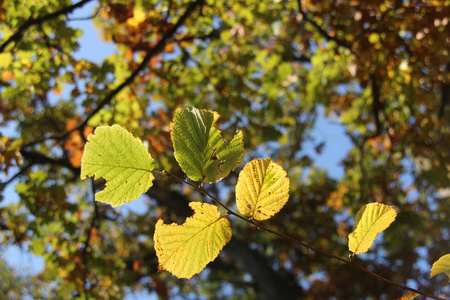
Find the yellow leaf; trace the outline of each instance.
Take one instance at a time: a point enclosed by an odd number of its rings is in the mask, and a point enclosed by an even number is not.
[[[7,52],[3,53],[0,53],[0,68],[2,68],[2,69],[6,68],[13,62],[14,58],[14,57],[11,53]]]
[[[190,278],[204,269],[208,263],[212,261],[216,258],[223,247],[231,238],[232,233],[229,221],[225,218],[220,216],[220,213],[216,206],[210,204],[198,202],[192,202],[188,205],[194,210],[194,215],[186,219],[185,223],[181,225],[175,224],[165,225],[163,220],[159,220],[156,225],[154,237],[155,249],[159,263],[159,270],[167,270],[179,278]]]
[[[418,296],[420,296],[420,294],[413,292],[409,292],[405,294],[401,297],[395,300],[412,300],[416,298]]]
[[[236,187],[236,196],[237,206],[240,212],[257,220],[264,220],[268,219],[281,210],[289,198],[289,186],[290,182],[286,175],[286,173],[281,166],[275,163],[269,157],[265,159],[256,159],[248,163],[240,173]]]
[[[129,18],[126,22],[129,26],[137,28],[138,26],[146,20],[146,16],[145,14],[142,10],[135,8],[133,12],[133,17]]]
[[[439,274],[444,273],[450,278],[450,253],[439,258],[433,265],[431,269],[431,271],[430,278],[431,278]]]
[[[395,220],[397,214],[394,208],[390,206],[379,203],[371,203],[362,207],[358,212],[355,219],[355,231],[349,234],[349,240],[348,245],[350,251],[356,254],[366,253],[372,245],[376,237],[384,230],[389,227],[391,223]]]

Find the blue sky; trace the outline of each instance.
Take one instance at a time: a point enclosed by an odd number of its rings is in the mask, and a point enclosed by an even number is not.
[[[303,154],[310,156],[314,161],[316,165],[327,170],[328,174],[335,179],[343,176],[345,170],[339,164],[351,148],[351,142],[345,134],[345,127],[339,121],[337,117],[328,119],[322,116],[316,122],[312,135],[316,141],[312,142],[306,142],[304,146]],[[83,58],[98,63],[115,51],[115,46],[111,43],[104,43],[99,37],[99,33],[93,26],[91,20],[85,21],[71,21],[70,24],[83,30],[83,34],[80,40],[80,48],[76,55],[77,58]],[[44,263],[42,258],[34,256],[25,250],[15,246],[2,246],[0,249],[0,256],[20,272],[28,274],[35,274],[43,270]],[[69,15],[72,18],[81,18],[91,15],[95,8],[96,3],[91,3]],[[9,185],[4,194],[5,198],[3,205],[13,202],[18,201],[18,197],[14,190],[14,186],[16,182]],[[142,199],[126,204],[120,209],[138,211],[144,204]],[[138,292],[140,293],[130,293],[127,299],[140,299],[149,298],[147,293]],[[325,142],[324,148],[321,154],[317,154],[313,148],[320,142]],[[0,129],[3,134],[8,135],[12,134],[13,128]]]

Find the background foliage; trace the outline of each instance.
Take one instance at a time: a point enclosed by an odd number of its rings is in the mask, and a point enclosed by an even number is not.
[[[358,271],[253,228],[238,220],[232,223],[233,237],[220,256],[201,273],[188,280],[179,280],[165,272],[158,272],[152,236],[157,219],[180,223],[192,213],[187,203],[204,200],[201,194],[168,178],[157,178],[144,198],[139,213],[94,202],[94,192],[103,188],[103,181],[80,182],[80,162],[87,136],[96,126],[119,124],[146,142],[158,168],[183,177],[173,155],[169,124],[177,108],[187,104],[221,113],[217,125],[229,142],[239,128],[244,136],[245,161],[269,155],[287,171],[291,183],[290,198],[285,207],[264,225],[340,256],[348,256],[347,238],[355,214],[365,203],[376,202],[397,206],[399,216],[368,253],[358,257],[360,263],[376,273],[438,295],[449,296],[448,278],[443,274],[428,280],[431,264],[450,250],[450,104],[450,45],[450,1],[258,1],[104,0],[62,1],[19,1],[1,1],[0,16],[0,127],[0,161],[3,175],[1,189],[13,184],[21,200],[0,207],[0,222],[2,245],[18,245],[45,259],[45,270],[31,279],[13,280],[12,293],[26,293],[56,298],[122,298],[127,290],[147,290],[162,297],[260,299],[381,299],[399,297],[403,291],[361,275]],[[306,142],[314,143],[319,154],[326,145],[310,133],[322,113],[344,124],[353,147],[342,162],[345,172],[341,178],[332,178],[302,151]],[[91,2],[96,6],[85,22],[94,22],[104,40],[115,44],[117,51],[100,62],[76,57],[81,31],[70,26],[72,12]],[[232,208],[235,202],[234,188],[240,168],[219,183],[204,186],[207,190]],[[18,276],[0,265],[2,282]]]

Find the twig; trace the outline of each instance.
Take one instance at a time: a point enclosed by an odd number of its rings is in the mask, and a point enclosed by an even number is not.
[[[372,113],[375,120],[375,124],[376,132],[377,135],[381,134],[383,128],[380,119],[380,113],[383,109],[383,105],[380,100],[380,87],[376,78],[374,74],[372,73],[370,77],[371,77],[372,102]]]
[[[169,0],[168,6],[165,17],[165,24],[169,23],[168,22],[168,18],[169,19],[172,6],[173,2],[172,4],[173,0]]]
[[[336,44],[350,50],[352,54],[356,55],[351,46],[345,41],[339,39],[333,36],[330,36],[319,24],[309,17],[306,13],[302,8],[302,4],[301,0],[297,0],[298,5],[298,9],[303,18],[304,19],[309,23],[328,41],[332,41],[336,42]]]
[[[91,191],[93,199],[94,211],[91,218],[89,226],[86,232],[86,239],[82,252],[82,257],[83,265],[87,270],[88,262],[88,255],[90,251],[90,242],[91,238],[92,230],[97,224],[99,220],[97,219],[99,218],[98,207],[94,197],[95,193],[95,185],[94,180],[95,179],[91,178],[91,187],[92,191]],[[84,279],[84,283],[85,293],[86,299],[89,299],[89,295],[87,289],[86,291],[87,280],[87,276],[85,276]]]
[[[60,10],[50,14],[35,18],[30,18],[16,30],[16,32],[9,37],[0,47],[0,53],[3,52],[8,45],[13,42],[18,42],[22,37],[25,31],[29,28],[34,25],[40,24],[46,21],[56,18],[61,15],[65,15],[93,0],[83,0],[79,2],[61,9]]]
[[[0,183],[0,188],[4,188],[5,187],[13,181],[18,177],[27,171],[28,168],[32,166],[33,163],[30,163],[20,169],[19,171],[6,181],[2,183]]]
[[[95,13],[91,15],[86,17],[72,18],[67,17],[67,21],[83,21],[90,20],[97,16],[100,12],[100,8],[98,8]]]
[[[46,164],[62,166],[67,168],[75,173],[79,173],[80,172],[79,168],[76,168],[66,159],[61,158],[57,159],[46,156],[44,154],[37,152],[32,152],[21,149],[20,152],[24,158],[25,158],[30,160],[32,164]]]
[[[216,198],[202,188],[194,184],[176,176],[171,174],[164,171],[159,171],[155,170],[151,173],[167,176],[181,183],[187,184],[192,187],[196,190],[212,199],[215,203],[222,207],[226,210],[226,214],[234,216],[246,222],[251,224],[257,228],[278,236],[308,249],[315,252],[337,260],[341,262],[349,265],[379,280],[387,283],[397,288],[405,290],[414,292],[433,299],[442,300],[447,300],[428,293],[418,290],[409,287],[390,280],[370,271],[367,269],[357,264],[353,260],[347,260],[332,254],[326,251],[309,245],[296,239],[281,233],[275,231],[267,227],[261,225],[252,220],[245,217],[235,212],[230,209]]]
[[[69,134],[77,130],[81,130],[86,126],[90,119],[94,116],[104,107],[109,104],[116,95],[123,89],[133,82],[137,75],[142,71],[153,56],[157,54],[164,49],[164,47],[168,41],[184,23],[188,17],[192,14],[195,9],[205,1],[203,0],[196,0],[190,4],[183,15],[179,18],[177,22],[173,27],[169,29],[155,46],[149,50],[144,58],[137,68],[132,72],[132,74],[113,90],[108,93],[105,97],[89,115],[80,123],[72,129],[67,131],[60,135],[54,136],[49,137],[44,139],[34,141],[26,144],[21,147],[25,147],[33,145],[50,139],[59,140],[66,138]]]

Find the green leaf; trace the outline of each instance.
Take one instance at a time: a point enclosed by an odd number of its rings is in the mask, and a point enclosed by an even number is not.
[[[236,198],[237,206],[240,212],[257,220],[264,220],[268,219],[282,209],[289,197],[289,187],[290,183],[289,178],[286,177],[286,173],[281,166],[275,163],[269,157],[265,159],[256,159],[246,164],[246,165],[239,175],[238,181],[236,187]]]
[[[111,126],[101,126],[96,129],[94,133],[89,135],[82,158],[81,165],[81,179],[91,176],[102,177],[107,181],[106,188],[95,195],[95,200],[109,204],[115,207],[137,199],[141,194],[145,192],[151,187],[154,177],[151,172],[155,166],[154,161],[139,138],[134,138],[132,134],[125,129],[117,125]]]
[[[175,224],[165,225],[163,220],[159,220],[156,225],[154,237],[155,248],[159,263],[159,270],[167,270],[179,278],[190,278],[204,269],[208,263],[214,260],[224,246],[231,238],[232,233],[229,221],[225,218],[220,216],[220,213],[216,206],[210,204],[198,202],[192,202],[188,205],[194,210],[194,215],[186,219],[185,223],[181,225]]]
[[[5,53],[0,53],[0,68],[4,69],[5,68],[9,67],[11,63],[14,59],[13,55],[11,53],[7,52]]]
[[[376,237],[384,230],[389,227],[391,223],[395,220],[397,214],[394,208],[390,206],[379,203],[371,203],[362,207],[357,213],[355,221],[355,231],[349,234],[349,241],[348,245],[350,251],[356,254],[366,253],[372,245]]]
[[[186,106],[176,110],[174,118],[171,124],[171,135],[174,146],[175,153],[175,157],[182,169],[191,180],[197,181],[201,180],[206,183],[211,183],[216,182],[227,176],[230,172],[236,168],[242,160],[244,154],[243,141],[243,136],[240,130],[229,144],[223,141],[220,131],[213,126],[219,117],[219,113],[206,110],[200,110],[190,106]]]
[[[433,265],[431,269],[430,278],[431,278],[439,274],[444,273],[450,278],[450,253],[439,258]]]

